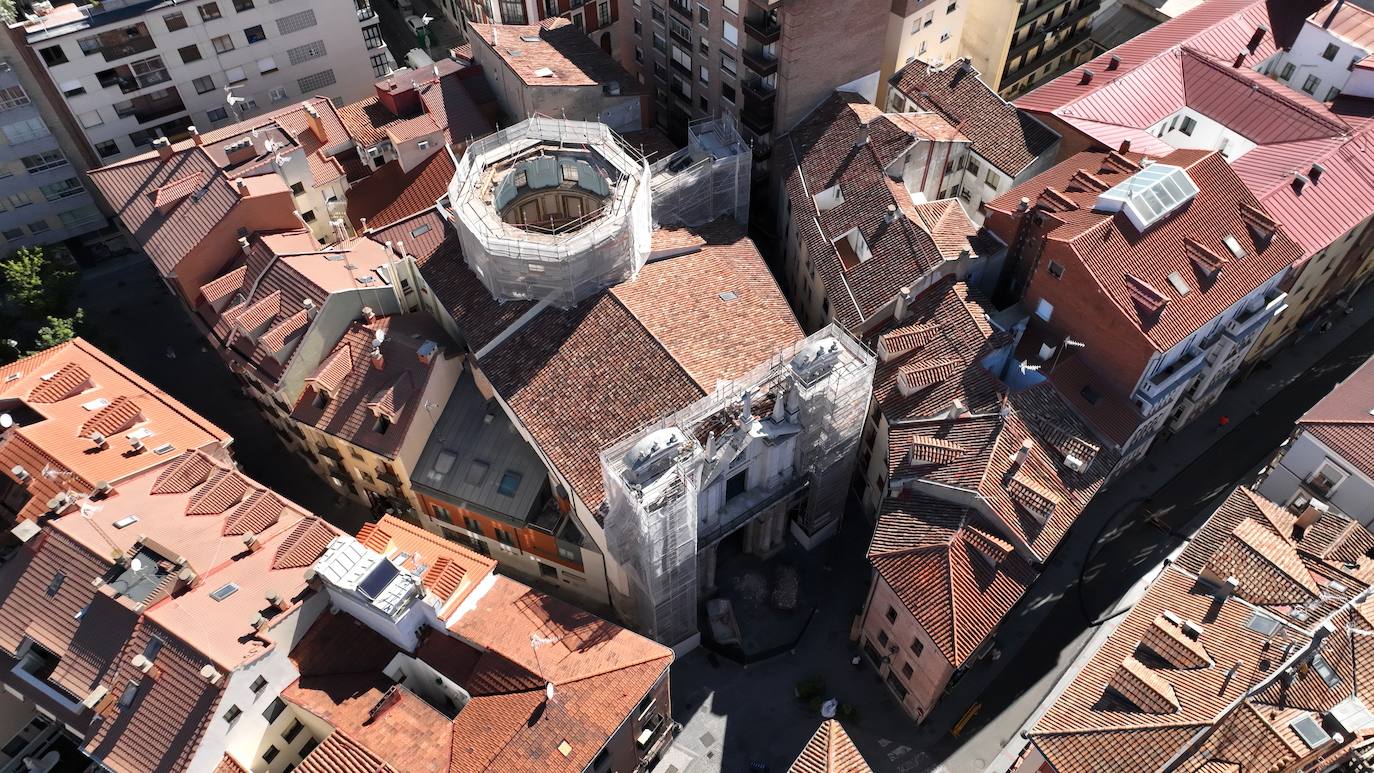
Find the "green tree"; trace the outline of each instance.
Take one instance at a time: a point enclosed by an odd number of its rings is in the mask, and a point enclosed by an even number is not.
[[[38,329],[35,335],[34,347],[28,354],[32,354],[65,342],[79,335],[84,321],[84,311],[78,307],[72,317],[63,318],[48,316],[46,324]]]
[[[0,263],[0,278],[4,284],[4,292],[7,299],[20,313],[34,319],[64,312],[76,279],[76,273],[71,268],[54,262],[41,247],[23,247]]]
[[[0,21],[7,23],[12,23],[16,20],[17,14],[15,0],[0,0]]]

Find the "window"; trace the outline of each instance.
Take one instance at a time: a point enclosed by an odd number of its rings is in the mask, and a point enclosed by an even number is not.
[[[705,64],[699,67],[699,81],[704,84],[709,83],[709,69]]]
[[[212,44],[216,52],[222,54],[234,50],[235,47],[231,37],[228,35],[221,35],[212,39]]]
[[[722,0],[722,7],[734,14],[739,15],[739,0]]]
[[[301,182],[296,182],[291,185],[290,188],[294,196],[295,195],[303,195],[305,192],[305,185]]]
[[[62,585],[66,575],[60,571],[54,572],[54,574],[45,592],[48,597],[55,597]]]
[[[275,721],[285,709],[285,703],[279,698],[275,698],[263,712],[263,716],[270,723]]]
[[[307,223],[315,222],[317,216],[313,210],[307,210],[301,213],[302,220]],[[390,425],[390,421],[380,417],[374,430],[382,434]]]
[[[1085,385],[1080,391],[1080,395],[1091,405],[1095,405],[1100,398],[1100,394],[1095,391],[1090,385]]]
[[[228,84],[233,84],[245,81],[247,79],[244,67],[235,67],[226,70],[225,75]]]
[[[203,21],[207,22],[221,18],[221,13],[217,3],[212,2],[199,6],[198,11]]]
[[[511,470],[507,470],[503,474],[498,487],[498,493],[507,497],[513,497],[518,490],[523,476],[518,472]]]
[[[69,178],[58,182],[40,186],[40,190],[48,201],[55,201],[82,193],[84,189],[79,181],[75,178]]]
[[[151,662],[155,660],[158,654],[165,644],[160,638],[153,636],[149,640],[144,649],[142,654],[144,658]]]
[[[204,94],[214,90],[216,87],[212,77],[210,76],[203,76],[193,80],[193,86],[198,94]]]
[[[515,543],[510,533],[505,530],[498,528],[493,530],[498,541],[507,546],[514,546]]]
[[[644,57],[642,48],[636,47],[634,50],[635,61],[641,63],[644,61]]]
[[[95,147],[96,152],[103,158],[107,158],[116,155],[120,152],[118,144],[115,140],[108,140],[97,144]]]
[[[391,70],[388,54],[384,52],[370,57],[370,62],[372,66],[374,77],[379,78],[385,77],[387,73]]]
[[[733,76],[737,74],[736,61],[733,56],[722,52],[720,65],[721,70]]]
[[[177,51],[183,63],[189,63],[197,61],[203,58],[197,45],[193,44],[181,48]]]
[[[1048,264],[1048,270],[1049,274],[1057,279],[1062,278],[1064,271],[1064,267],[1060,264],[1052,260]]]
[[[734,25],[727,21],[722,21],[722,40],[733,46],[738,46],[738,30]]]
[[[264,75],[276,71],[278,68],[273,57],[266,57],[257,61],[256,65],[259,73]],[[274,91],[280,90],[284,92],[284,89],[277,88]],[[275,98],[273,101],[277,101]]]
[[[51,230],[51,227],[46,220],[39,220],[28,224],[27,227],[31,234],[40,234]]]
[[[207,118],[211,123],[215,123],[226,120],[229,117],[226,109],[222,107],[217,107],[207,111]]]
[[[1340,92],[1339,88],[1331,87],[1328,91],[1323,101],[1329,102],[1333,101],[1339,96]]]
[[[23,106],[30,104],[30,100],[27,95],[21,87],[18,85],[0,89],[0,111],[8,110]]]
[[[1286,81],[1290,79],[1294,73],[1296,68],[1293,63],[1289,62],[1290,63],[1285,63],[1280,73],[1280,79]]]
[[[245,37],[249,45],[265,41],[267,37],[263,28],[260,24],[244,29]]]
[[[957,9],[957,1],[955,2],[951,2],[947,5],[946,12],[948,14],[954,13]]]
[[[914,669],[910,663],[904,663],[902,667],[902,674],[904,678],[909,679],[914,675]]]
[[[745,493],[747,489],[747,469],[738,472],[730,476],[726,481],[725,494],[725,498],[727,502]]]
[[[886,631],[880,631],[878,637],[879,644],[885,648],[890,642],[890,638]]]
[[[699,4],[697,18],[700,25],[704,28],[709,29],[710,23],[710,13],[708,8],[704,5]]]
[[[726,101],[733,104],[736,100],[736,93],[734,88],[731,84],[725,83],[721,83],[721,97]]]
[[[278,755],[280,753],[278,748],[273,745],[269,745],[262,755],[263,761],[270,764]]]
[[[36,117],[4,126],[2,130],[10,144],[16,144],[47,136],[51,133],[41,118]]]
[[[267,686],[267,681],[264,676],[258,675],[250,685],[250,690],[255,694],[261,693],[261,691]]]
[[[638,19],[633,19],[633,34],[638,37],[642,37],[642,22]]]
[[[1039,299],[1035,311],[1036,316],[1042,320],[1048,322],[1051,318],[1053,311],[1053,306],[1047,301],[1043,299]]]
[[[68,62],[68,58],[60,45],[56,45],[38,51],[45,63],[50,67],[62,64]]]
[[[319,741],[312,737],[302,746],[299,755],[302,759],[306,758],[319,745]]]
[[[241,709],[236,705],[231,705],[222,716],[226,722],[232,725],[243,713]]]
[[[294,742],[304,728],[301,722],[294,718],[291,723],[282,735],[283,740],[289,744]]]
[[[279,33],[283,35],[316,25],[317,21],[313,10],[307,9],[307,10],[277,19],[277,25]]]
[[[321,40],[292,48],[288,52],[288,57],[291,64],[296,65],[323,56],[327,53],[324,41]]]
[[[325,71],[306,76],[297,80],[299,90],[304,94],[309,94],[327,86],[333,85],[337,82],[335,74],[332,70],[325,70]]]
[[[885,618],[889,624],[895,623],[897,618],[897,614],[895,608],[891,606],[889,606],[885,613]]]
[[[667,53],[667,45],[666,38],[657,32],[655,31],[652,36],[652,42],[653,48],[661,53]]]
[[[370,50],[379,47],[383,44],[379,25],[366,28],[362,31],[366,48]]]
[[[987,172],[984,179],[985,184],[990,187],[995,191],[997,188],[999,180],[999,176],[996,170],[990,167]]]
[[[579,555],[575,549],[562,543],[558,543],[558,553],[561,558],[570,561],[580,561]]]
[[[478,534],[484,534],[481,524],[474,519],[468,516],[464,516],[463,520],[464,522],[464,527],[469,531]]]
[[[1194,118],[1184,116],[1178,130],[1186,135],[1191,136],[1196,127],[1196,122]]]
[[[924,645],[919,638],[913,638],[910,648],[915,657],[919,658],[922,654],[924,649]]]
[[[558,578],[558,572],[556,568],[540,562],[538,564],[541,576],[554,579]]]
[[[605,27],[611,25],[611,13],[609,3],[602,0],[597,7],[598,27]]]
[[[710,111],[709,101],[706,96],[700,95],[698,98],[698,107],[703,112],[709,113]]]
[[[1308,480],[1308,486],[1323,497],[1330,496],[1343,481],[1349,475],[1329,460],[1325,460]]]
[[[188,24],[183,13],[179,11],[172,13],[166,14],[162,17],[168,31],[172,32],[187,28]]]
[[[6,229],[1,232],[0,233],[7,241],[14,241],[23,238],[24,232],[22,228],[16,227],[17,228]]]
[[[1309,94],[1314,94],[1320,83],[1320,78],[1314,75],[1307,75],[1302,87],[1302,91]]]
[[[49,151],[24,157],[20,159],[29,173],[36,173],[67,165],[68,161],[60,151]]]
[[[1338,46],[1334,44],[1328,44],[1322,54],[1322,58],[1328,61],[1333,61],[1339,52],[1340,50]]]
[[[76,96],[87,93],[85,88],[79,79],[75,79],[66,81],[59,85],[60,89],[65,96]]]
[[[897,695],[899,699],[904,701],[908,694],[907,688],[899,682],[895,673],[889,672],[886,678],[886,682],[892,691]]]

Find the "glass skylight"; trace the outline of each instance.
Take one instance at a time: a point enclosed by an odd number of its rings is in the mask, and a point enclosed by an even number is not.
[[[1176,166],[1154,163],[1099,195],[1097,209],[1110,212],[1125,211],[1132,223],[1140,230],[1146,229],[1193,198],[1198,193],[1198,189],[1185,170]]]

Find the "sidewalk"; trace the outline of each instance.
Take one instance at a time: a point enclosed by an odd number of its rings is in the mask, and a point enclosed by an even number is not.
[[[1078,520],[1039,579],[998,630],[997,641],[1002,650],[1000,658],[980,663],[949,691],[916,736],[933,747],[952,747],[945,764],[949,770],[981,770],[997,761],[1013,761],[1024,744],[1018,732],[1081,651],[1088,648],[1092,637],[1080,636],[1062,652],[1044,654],[1053,657],[1054,670],[1037,681],[1031,689],[1012,698],[1004,710],[981,723],[976,715],[958,740],[946,735],[970,707],[998,692],[998,677],[1030,643],[1038,646],[1037,631],[1061,602],[1082,607],[1082,587],[1112,560],[1103,557],[1114,543],[1140,542],[1140,533],[1123,540],[1126,531],[1141,527],[1142,503],[1151,498],[1155,511],[1175,534],[1211,509],[1211,501],[1231,488],[1218,474],[1217,486],[1170,506],[1161,502],[1170,492],[1165,488],[1225,439],[1238,432],[1275,434],[1274,442],[1252,449],[1266,458],[1291,430],[1291,420],[1285,418],[1280,426],[1270,426],[1278,417],[1265,417],[1263,408],[1296,380],[1312,377],[1314,366],[1374,318],[1374,292],[1367,288],[1356,300],[1356,311],[1335,321],[1332,331],[1312,335],[1275,355],[1268,366],[1225,391],[1218,403],[1167,442],[1157,444],[1140,464],[1099,493]],[[1172,552],[1170,536],[1153,530],[1155,544]],[[1216,426],[1222,414],[1233,420],[1223,431]],[[1248,462],[1228,480],[1236,480],[1254,465]],[[1221,459],[1209,458],[1207,468],[1223,467]],[[1082,630],[1093,631],[1100,622],[1096,620]],[[1102,606],[1115,606],[1115,596]]]

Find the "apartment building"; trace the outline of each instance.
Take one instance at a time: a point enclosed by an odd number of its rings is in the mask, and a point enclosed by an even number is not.
[[[1019,99],[1016,104],[1062,134],[1061,158],[1088,147],[1115,149],[1128,140],[1132,149],[1158,157],[1178,147],[1221,151],[1262,206],[1304,249],[1304,260],[1295,266],[1285,312],[1275,317],[1247,358],[1251,365],[1294,338],[1316,317],[1348,299],[1373,270],[1374,237],[1369,227],[1374,208],[1374,187],[1359,163],[1368,139],[1368,103],[1374,92],[1361,65],[1374,49],[1370,12],[1349,3],[1329,3],[1307,16],[1310,6],[1225,0],[1203,3]]]
[[[874,103],[881,106],[889,104],[891,81],[896,72],[918,59],[938,67],[960,58],[962,33],[968,23],[969,9],[977,3],[955,0],[908,0],[903,3],[893,3],[887,18],[887,32],[877,94]]]
[[[0,35],[0,132],[3,136],[0,148],[0,242],[7,253],[24,246],[55,243],[88,235],[93,243],[110,235],[109,223],[81,179],[88,166],[88,152],[72,135],[67,117],[53,106],[49,89],[45,90],[11,35]]]
[[[930,60],[917,59],[904,66],[890,79],[886,108],[888,112],[930,112],[940,115],[970,140],[969,157],[959,165],[964,174],[951,190],[961,201],[971,221],[980,226],[984,218],[984,203],[1054,165],[1058,148],[1058,135],[1036,119],[1005,101],[983,81],[968,59],[958,58],[937,66]]]
[[[1138,460],[1158,435],[1181,427],[1211,406],[1239,369],[1262,329],[1285,306],[1284,280],[1304,249],[1264,208],[1220,152],[1181,149],[1156,157],[1113,151],[1078,154],[989,203],[987,227],[1012,246],[997,293],[1001,305],[1017,309],[1025,329],[1016,350],[1023,374],[1010,373],[1012,386],[1047,379],[1122,454],[1122,469]]]
[[[766,174],[776,139],[790,130],[837,88],[849,84],[872,100],[877,88],[885,29],[877,23],[888,7],[872,0],[842,3],[829,0],[789,0],[785,3],[760,0],[670,0],[642,0],[632,4],[632,39],[636,66],[630,69],[653,91],[657,124],[680,142],[683,127],[697,117],[732,115],[753,150],[757,176]]]
[[[1374,522],[1374,453],[1374,423],[1367,405],[1374,383],[1374,359],[1365,363],[1300,418],[1293,432],[1261,474],[1256,490],[1267,498],[1299,513],[1310,505],[1328,512],[1334,512],[1366,526]]]
[[[1373,539],[1364,527],[1336,514],[1305,511],[1296,515],[1245,488],[1235,489],[1106,637],[1090,645],[1090,657],[1063,678],[1052,704],[1027,735],[1031,744],[1012,769],[1019,772],[1056,773],[1253,768],[1284,772],[1359,769],[1370,764],[1369,734],[1374,726],[1367,700],[1372,614],[1369,599]]]
[[[537,26],[541,23],[564,19],[581,32],[606,54],[628,67],[631,60],[624,48],[623,25],[618,24],[621,18],[620,4],[610,0],[498,0],[494,3],[489,0],[440,0],[439,7],[460,29],[466,29],[468,24],[493,25]]]
[[[373,80],[386,74],[395,65],[381,40],[379,20],[364,1],[347,13],[325,14],[303,0],[272,3],[249,0],[216,0],[185,7],[158,0],[118,0],[87,5],[39,3],[21,25],[25,45],[32,49],[96,157],[109,162],[139,152],[160,137],[182,140],[193,125],[204,133],[304,99],[322,95],[340,104],[366,97]]]

